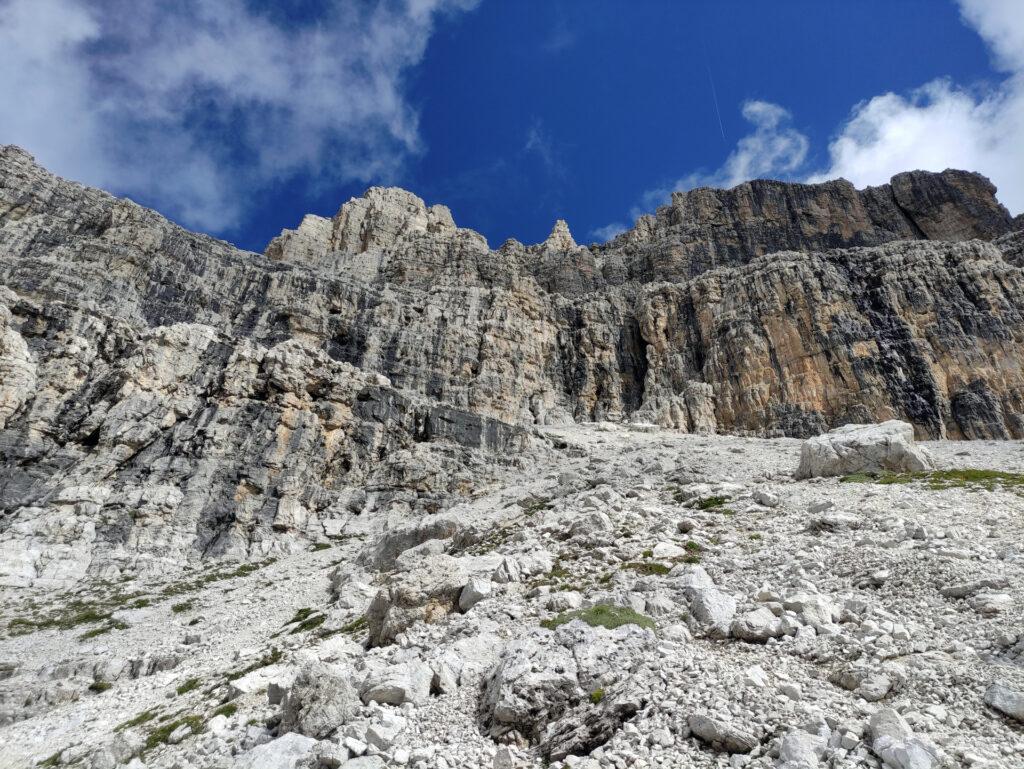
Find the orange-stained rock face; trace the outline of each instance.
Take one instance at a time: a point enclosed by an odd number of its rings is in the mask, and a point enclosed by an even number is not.
[[[100,539],[114,550],[130,539],[157,553],[179,553],[183,530],[200,551],[272,553],[264,532],[298,536],[321,517],[371,506],[383,498],[428,511],[444,495],[468,488],[462,468],[470,451],[513,455],[529,425],[595,420],[650,421],[684,431],[806,436],[852,421],[906,420],[924,437],[1024,438],[1024,279],[1021,234],[983,176],[957,171],[900,174],[888,185],[859,191],[843,180],[811,186],[757,180],[729,190],[702,189],[673,195],[672,202],[605,245],[579,246],[563,220],[540,245],[507,242],[493,251],[480,234],[457,227],[449,211],[401,190],[376,188],[342,206],[333,219],[311,216],[273,241],[263,256],[185,231],[150,210],[54,177],[15,147],[0,150],[0,512],[23,509],[49,498],[58,477],[105,490]],[[175,511],[135,528],[122,502],[152,487],[176,489]]]

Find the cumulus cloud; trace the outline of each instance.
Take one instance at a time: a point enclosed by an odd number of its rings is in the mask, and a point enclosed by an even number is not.
[[[1024,78],[1024,18],[1020,0],[959,0],[962,18],[987,42],[994,65],[1006,77],[996,85],[964,87],[945,79],[934,80],[905,95],[889,92],[856,105],[828,145],[828,166],[820,169],[808,168],[809,140],[792,125],[791,116],[783,107],[763,101],[748,101],[743,107],[744,117],[754,125],[754,131],[741,139],[721,167],[714,171],[692,173],[643,193],[629,214],[633,220],[668,200],[671,192],[703,186],[730,187],[749,179],[769,177],[814,182],[843,177],[860,187],[885,183],[898,172],[917,169],[936,171],[953,168],[977,171],[989,177],[998,188],[998,198],[1015,214],[1024,211]],[[596,237],[608,240],[626,229],[623,223],[612,223],[591,232]]]
[[[53,171],[91,184],[145,197],[189,225],[223,233],[239,223],[248,192],[301,172],[333,182],[388,178],[409,155],[421,150],[416,112],[405,99],[403,75],[421,60],[439,14],[471,9],[478,0],[379,0],[369,3],[332,2],[319,17],[302,24],[284,24],[251,9],[243,0],[185,0],[175,3],[136,3],[129,0],[0,0],[0,142],[21,144]]]
[[[702,187],[731,187],[750,179],[770,177],[787,179],[804,166],[809,148],[809,139],[793,126],[791,114],[781,106],[766,101],[750,100],[741,105],[743,117],[752,124],[753,130],[741,139],[722,165],[717,170],[693,172],[670,183],[645,191],[629,213],[633,220],[645,213],[649,213],[659,205],[669,202],[672,191],[681,191]],[[603,242],[628,229],[623,223],[612,223],[593,230],[591,235]]]
[[[934,80],[906,96],[888,92],[856,106],[829,146],[830,167],[809,177],[810,182],[843,176],[858,186],[881,184],[900,171],[914,169],[937,171],[952,167],[977,171],[989,177],[999,189],[999,198],[1014,214],[1024,210],[1024,100],[1024,17],[1019,0],[960,0],[963,19],[978,31],[990,48],[995,65],[1008,76],[1001,84],[985,89],[961,87],[947,80]]]

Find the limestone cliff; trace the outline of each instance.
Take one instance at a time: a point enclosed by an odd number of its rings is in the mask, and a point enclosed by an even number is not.
[[[129,201],[58,179],[14,146],[0,148],[0,552],[7,582],[65,582],[80,572],[145,557],[156,563],[205,554],[266,555],[321,530],[339,531],[351,515],[376,509],[438,510],[486,475],[466,468],[514,455],[532,424],[611,419],[653,421],[683,430],[806,436],[849,421],[906,419],[922,436],[1024,438],[1024,280],[1019,233],[986,179],[963,171],[900,174],[888,185],[859,191],[843,180],[809,186],[757,180],[731,189],[684,192],[608,244],[579,246],[561,220],[541,245],[507,242],[493,251],[479,233],[457,227],[449,211],[402,190],[373,188],[329,218],[309,216],[256,255],[183,229]]]

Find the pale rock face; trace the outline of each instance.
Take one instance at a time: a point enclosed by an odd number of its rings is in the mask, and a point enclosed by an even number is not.
[[[0,430],[4,427],[7,421],[29,399],[36,380],[36,367],[25,341],[15,328],[11,326],[11,313],[6,307],[0,306]]]
[[[435,512],[472,493],[465,457],[510,459],[528,443],[533,426],[604,420],[646,422],[696,433],[811,436],[843,423],[902,419],[924,437],[1024,438],[1024,373],[1017,361],[1024,346],[1024,290],[1015,225],[984,178],[964,172],[900,174],[890,185],[858,191],[844,181],[805,186],[755,180],[732,189],[685,192],[609,244],[580,247],[562,220],[543,243],[527,246],[511,241],[493,251],[479,234],[457,227],[448,210],[403,190],[376,187],[345,203],[333,218],[309,216],[256,255],[183,230],[149,210],[54,177],[16,147],[0,148],[0,459],[9,476],[0,488],[0,508],[11,522],[0,533],[0,583],[69,586],[85,574],[161,573],[211,557],[255,560],[293,552],[326,531],[336,537],[355,516],[380,510]],[[58,480],[109,488],[109,500],[92,511],[53,506]],[[177,488],[179,501],[147,505],[138,518],[118,501],[142,495],[148,485]]]
[[[304,759],[312,752],[317,740],[294,733],[290,733],[257,747],[240,756],[237,765],[241,769],[297,769],[302,766]]]
[[[882,760],[884,765],[893,769],[929,769],[938,765],[939,761],[934,746],[916,736],[903,717],[896,711],[890,708],[882,708],[872,715],[869,722],[869,727],[872,737],[872,750]]]
[[[311,738],[324,738],[334,733],[347,723],[355,714],[359,705],[359,698],[348,677],[328,665],[312,664],[302,668],[289,689],[283,703],[281,729],[282,733],[295,732]]]
[[[1018,691],[1000,683],[993,683],[985,692],[985,702],[999,712],[1019,722],[1024,723],[1024,692]]]
[[[915,445],[913,425],[895,420],[875,425],[847,425],[803,442],[797,478],[806,478],[876,472],[912,473],[932,470],[936,466],[927,451]]]
[[[375,596],[367,613],[371,645],[382,645],[390,643],[402,631],[417,622],[438,622],[448,614],[458,610],[459,599],[463,589],[469,581],[469,574],[457,559],[443,554],[426,555],[411,571],[398,573]]]

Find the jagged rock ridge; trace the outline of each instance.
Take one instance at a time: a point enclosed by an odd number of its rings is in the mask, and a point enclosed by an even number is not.
[[[527,246],[511,240],[492,251],[482,235],[457,227],[449,211],[402,190],[375,188],[345,204],[333,219],[309,216],[257,255],[179,228],[150,210],[54,177],[16,147],[0,149],[0,540],[8,583],[61,583],[146,556],[156,565],[177,563],[183,553],[253,557],[269,554],[370,510],[439,510],[486,475],[466,468],[513,456],[529,425],[630,419],[691,431],[807,436],[846,422],[905,418],[927,437],[1024,437],[1021,367],[1024,297],[1019,234],[985,178],[961,171],[900,174],[889,185],[858,191],[842,180],[813,186],[756,181],[732,189],[685,192],[609,244],[580,247],[561,220],[544,243]]]

